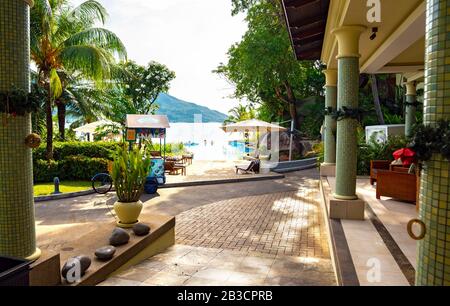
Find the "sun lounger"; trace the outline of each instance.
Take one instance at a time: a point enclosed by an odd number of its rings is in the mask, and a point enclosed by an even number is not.
[[[247,168],[243,168],[236,166],[236,174],[243,173],[247,174],[251,173],[258,174],[260,170],[260,161],[258,160],[252,160]]]

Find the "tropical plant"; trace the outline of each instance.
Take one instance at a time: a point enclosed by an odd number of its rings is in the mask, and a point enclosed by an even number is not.
[[[134,109],[136,114],[152,114],[157,110],[154,104],[160,93],[164,92],[168,92],[170,83],[175,77],[175,73],[167,68],[165,65],[152,61],[146,66],[139,65],[132,61],[129,61],[121,65],[124,72],[119,82],[123,95],[130,100]]]
[[[257,118],[256,117],[256,113],[254,107],[253,109],[250,105],[246,106],[241,104],[240,105],[233,108],[229,111],[228,117],[224,122],[225,124],[230,123],[234,123]]]
[[[401,149],[406,147],[408,142],[405,136],[390,136],[386,142],[381,142],[377,141],[377,136],[375,133],[369,140],[369,142],[366,142],[365,134],[363,129],[359,127],[358,132],[358,159],[357,163],[358,167],[358,175],[368,175],[370,172],[370,160],[393,160],[393,154],[396,150]]]
[[[139,201],[140,198],[144,191],[144,187],[150,168],[151,160],[145,157],[143,152],[144,151],[135,146],[132,150],[128,150],[125,145],[124,147],[120,148],[114,159],[111,175],[119,201],[123,203],[131,203]]]
[[[52,118],[53,102],[61,96],[66,85],[64,76],[68,74],[76,74],[83,78],[93,80],[99,84],[112,75],[112,65],[115,61],[115,57],[126,59],[126,50],[119,38],[112,32],[104,28],[96,27],[97,23],[104,24],[107,16],[106,10],[99,2],[92,0],[86,1],[74,8],[70,5],[68,0],[36,0],[30,16],[31,28],[30,37],[31,57],[37,68],[38,84],[47,90],[47,98],[45,107],[47,131],[47,159],[52,159],[53,122]],[[64,125],[61,129],[62,138],[64,138]],[[63,107],[61,103],[59,110]]]
[[[232,46],[228,52],[228,63],[219,65],[215,72],[223,76],[235,86],[234,96],[238,98],[245,98],[253,103],[262,105],[266,104],[278,111],[281,102],[284,111],[288,112],[295,124],[295,128],[299,129],[299,120],[303,117],[296,111],[302,104],[302,99],[311,96],[323,95],[324,76],[321,72],[321,65],[313,61],[299,61],[295,58],[286,26],[283,11],[279,1],[269,0],[252,1],[242,0],[233,0],[234,14],[243,11],[247,13],[246,19],[249,28],[243,37],[242,41]]]
[[[125,129],[126,114],[154,114],[158,108],[155,102],[160,93],[169,91],[170,83],[175,77],[175,73],[170,70],[164,65],[154,62],[149,63],[146,67],[138,65],[131,61],[120,65],[122,74],[117,80],[115,87],[105,90],[103,96],[108,101],[107,106],[103,113],[107,119],[119,125],[109,124],[102,126],[98,129],[99,134],[116,134],[123,133]]]

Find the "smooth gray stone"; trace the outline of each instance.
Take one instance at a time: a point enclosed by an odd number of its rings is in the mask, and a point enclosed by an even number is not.
[[[68,272],[72,269],[79,263],[80,267],[80,275],[83,276],[90,266],[91,264],[91,260],[88,256],[84,255],[80,255],[75,257],[69,258],[63,266],[61,271],[61,275],[66,279],[67,275]]]
[[[138,236],[144,236],[150,233],[150,227],[144,224],[140,223],[133,225],[133,232]]]
[[[111,237],[110,237],[109,241],[112,246],[120,246],[128,243],[130,236],[124,229],[120,228],[115,228],[112,233]]]
[[[95,251],[95,256],[100,260],[107,261],[113,258],[114,255],[116,251],[116,248],[113,246],[106,246],[101,248],[100,248]]]

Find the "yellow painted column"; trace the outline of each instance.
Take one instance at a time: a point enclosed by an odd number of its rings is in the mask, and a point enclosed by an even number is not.
[[[40,256],[40,251],[36,247],[35,220],[34,212],[32,155],[31,148],[26,145],[25,139],[31,132],[31,117],[29,113],[20,115],[7,111],[0,113],[1,120],[0,125],[0,255],[10,256],[34,260]],[[30,87],[30,6],[34,3],[30,0],[0,0],[0,92],[7,94],[16,89],[29,93]]]
[[[359,60],[360,56],[359,51],[359,43],[361,34],[366,30],[366,26],[354,25],[340,27],[331,32],[336,36],[338,43],[338,93],[337,110],[343,110],[344,108],[353,109],[359,108],[359,85],[360,69]],[[357,168],[357,129],[358,123],[357,119],[349,118],[343,118],[337,122],[336,168],[336,188],[334,197],[339,200],[357,200],[356,190]]]

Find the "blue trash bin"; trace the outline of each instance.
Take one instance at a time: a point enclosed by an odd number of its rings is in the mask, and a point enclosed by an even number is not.
[[[147,194],[154,194],[157,192],[158,188],[158,182],[156,178],[148,178],[147,177],[146,182],[144,186],[144,189]]]

